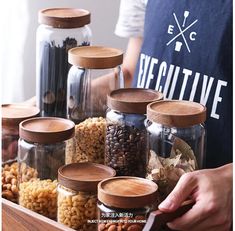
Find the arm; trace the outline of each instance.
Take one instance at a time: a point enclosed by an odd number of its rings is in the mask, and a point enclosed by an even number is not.
[[[219,168],[213,169],[206,169],[184,174],[180,179],[173,191],[168,196],[159,206],[159,209],[165,212],[175,211],[183,201],[190,197],[196,202],[192,209],[181,217],[168,224],[171,229],[186,231],[229,231],[232,221],[232,176],[233,168],[232,163]]]

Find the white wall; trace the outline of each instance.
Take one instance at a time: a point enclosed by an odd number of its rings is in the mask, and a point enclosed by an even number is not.
[[[38,25],[37,14],[39,9],[50,7],[70,7],[83,8],[89,10],[91,13],[91,27],[93,35],[92,40],[93,44],[100,45],[111,46],[125,50],[127,41],[126,39],[118,38],[114,33],[115,25],[118,17],[119,5],[120,0],[37,0],[7,0],[0,3],[1,10],[0,19],[0,55],[1,53],[0,62],[1,92],[2,103],[20,102],[29,98],[35,95],[36,78],[35,75],[35,50],[36,30]]]

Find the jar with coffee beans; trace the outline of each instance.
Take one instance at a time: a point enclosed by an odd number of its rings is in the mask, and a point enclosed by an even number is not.
[[[2,162],[3,164],[7,163],[11,163],[17,159],[18,144],[19,134],[19,125],[23,120],[38,116],[39,114],[39,109],[35,107],[18,104],[6,104],[2,105]]]
[[[156,209],[157,193],[158,186],[153,182],[149,180],[143,178],[123,176],[124,177],[118,177],[106,179],[98,184],[98,230],[100,231],[119,230],[128,231],[131,230],[138,231],[142,231],[150,212]]]
[[[107,126],[106,130],[105,153],[105,164],[115,169],[118,176],[130,176],[145,177],[147,164],[147,131],[145,125],[147,104],[156,101],[161,100],[163,97],[162,93],[153,90],[133,88],[126,88],[112,91],[107,97],[107,101],[108,109],[106,114]]]

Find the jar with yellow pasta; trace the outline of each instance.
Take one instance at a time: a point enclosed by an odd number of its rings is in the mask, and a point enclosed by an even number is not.
[[[65,165],[58,169],[58,181],[59,183],[57,189],[58,193],[57,204],[57,221],[67,226],[76,230],[92,231],[96,230],[97,220],[97,213],[96,209],[97,205],[97,187],[98,183],[104,179],[115,176],[116,172],[111,168],[100,164],[88,163],[74,163],[72,164]]]

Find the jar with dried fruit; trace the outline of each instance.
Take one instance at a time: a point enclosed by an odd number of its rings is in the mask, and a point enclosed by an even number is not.
[[[203,167],[205,156],[205,151],[206,133],[204,125],[206,118],[206,107],[198,103],[188,101],[172,100],[173,101],[166,100],[149,104],[147,108],[147,128],[149,135],[149,152],[147,174],[147,178],[152,180],[158,184],[159,188],[159,192],[162,200],[169,194],[176,184],[182,174],[196,170]]]
[[[97,219],[96,203],[97,205],[97,186],[99,182],[106,178],[115,176],[115,171],[108,167],[103,165],[91,163],[74,163],[68,165],[62,166],[58,171],[58,180],[59,182],[57,190],[58,191],[57,206],[57,221],[67,226],[76,230],[82,230],[91,231],[96,230],[96,223],[92,223],[92,221]]]
[[[146,176],[147,158],[147,131],[145,125],[147,104],[156,101],[163,99],[163,94],[154,90],[134,88],[126,88],[112,91],[107,97],[107,101],[108,109],[106,114],[107,126],[106,130],[105,153],[105,164],[115,169],[118,176],[129,176],[144,177]]]
[[[149,180],[143,178],[123,176],[124,177],[118,177],[106,179],[99,183],[98,188],[98,231],[105,231],[120,230],[127,231],[131,230],[136,231],[141,231],[143,228],[150,212],[156,209],[155,204],[157,200],[157,192],[158,186],[153,182]]]
[[[26,106],[18,104],[6,104],[2,105],[2,162],[3,164],[8,163],[12,163],[10,162],[16,161],[17,157],[18,146],[19,132],[19,125],[23,120],[34,117],[38,115],[39,115],[39,109],[35,107]]]

